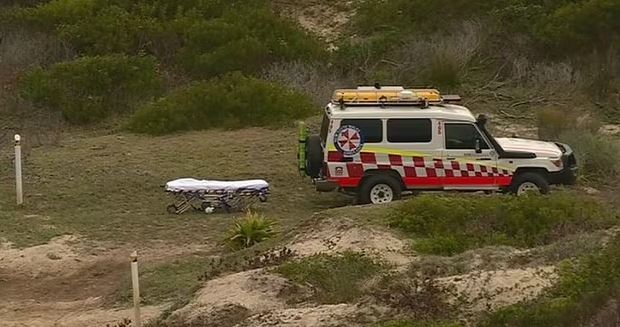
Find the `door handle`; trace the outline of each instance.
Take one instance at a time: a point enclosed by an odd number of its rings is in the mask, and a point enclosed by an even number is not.
[[[457,159],[454,157],[448,157],[450,158],[446,158],[446,160],[451,161],[453,161]]]
[[[479,161],[490,161],[493,159],[491,158],[479,158],[475,160]]]

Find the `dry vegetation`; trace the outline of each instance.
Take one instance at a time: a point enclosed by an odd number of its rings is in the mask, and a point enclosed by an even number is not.
[[[242,16],[229,8],[238,1],[188,1],[190,7],[178,7],[178,1],[91,1],[98,9],[84,12],[81,21],[69,14],[86,2],[66,0],[40,1],[0,1],[0,218],[0,326],[99,325],[126,326],[130,299],[127,254],[134,249],[140,250],[145,314],[152,326],[368,326],[389,327],[485,325],[532,326],[611,326],[618,322],[618,244],[617,229],[620,116],[620,67],[617,20],[597,16],[602,7],[613,18],[619,12],[614,1],[590,0],[560,10],[568,1],[551,1],[548,8],[538,8],[529,1],[346,1],[259,1]],[[439,87],[444,91],[462,94],[472,111],[492,113],[497,133],[566,141],[576,148],[584,173],[577,191],[556,190],[552,198],[518,200],[495,196],[427,196],[384,207],[350,207],[349,197],[315,193],[308,181],[298,178],[295,163],[296,132],[289,124],[297,118],[316,126],[317,117],[305,118],[323,105],[335,87],[374,82]],[[164,210],[167,199],[160,185],[178,177],[231,179],[264,178],[273,185],[270,201],[255,208],[263,220],[232,225],[245,214],[169,216]],[[152,60],[151,77],[164,89],[137,87],[149,95],[135,99],[135,78],[94,83],[120,65],[102,60],[111,57],[133,61]],[[10,136],[17,131],[24,136],[26,206],[14,207]],[[261,115],[245,108],[254,105],[253,89],[262,89],[265,97],[290,94]],[[80,126],[62,114],[68,103],[83,104],[76,112],[92,119],[91,110],[104,110],[100,117]],[[442,19],[420,17],[417,13],[442,11]],[[216,114],[223,107],[237,111],[233,118]],[[579,44],[585,39],[594,45],[565,49],[564,44]],[[133,125],[133,131],[170,135],[158,137],[126,132]],[[151,130],[140,118],[163,125]],[[230,239],[252,239],[231,248]],[[53,102],[37,102],[32,94],[45,96]],[[587,30],[573,26],[581,19],[589,24]],[[537,20],[533,30],[518,24]],[[38,74],[40,78],[28,85],[26,77]],[[302,98],[304,106],[294,108],[290,103]],[[549,30],[556,23],[568,30]],[[282,118],[275,127],[271,116]]]

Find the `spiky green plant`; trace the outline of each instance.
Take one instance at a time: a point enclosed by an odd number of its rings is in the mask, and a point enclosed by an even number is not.
[[[247,248],[271,238],[276,234],[275,223],[273,220],[266,218],[261,214],[250,211],[248,211],[245,216],[245,217],[235,222],[228,232],[227,240],[233,249],[238,249]]]

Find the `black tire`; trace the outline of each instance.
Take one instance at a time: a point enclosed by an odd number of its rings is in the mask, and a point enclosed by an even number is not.
[[[523,184],[527,183],[531,183],[536,185],[540,194],[545,194],[549,193],[550,188],[549,184],[547,180],[544,176],[539,173],[531,172],[526,172],[524,173],[520,173],[515,176],[509,188],[509,192],[516,195],[519,195],[519,189]]]
[[[323,151],[320,137],[316,135],[308,137],[306,144],[306,174],[313,178],[319,178],[323,163]]]
[[[398,200],[401,198],[402,189],[401,184],[396,178],[387,174],[379,174],[375,175],[372,175],[364,179],[359,189],[358,195],[357,199],[359,204],[368,204],[373,203],[372,196],[373,188],[378,185],[383,184],[387,186],[391,189],[392,195],[392,199],[389,201],[376,203],[386,203]]]

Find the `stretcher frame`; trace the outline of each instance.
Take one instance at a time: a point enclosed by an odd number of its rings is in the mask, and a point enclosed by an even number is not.
[[[227,213],[246,210],[258,201],[266,203],[270,188],[266,187],[261,189],[247,188],[241,188],[234,190],[209,190],[187,191],[174,191],[166,190],[167,193],[173,196],[174,202],[167,206],[167,212],[171,214],[181,214],[190,210],[201,211],[208,213],[212,213],[219,208]]]

